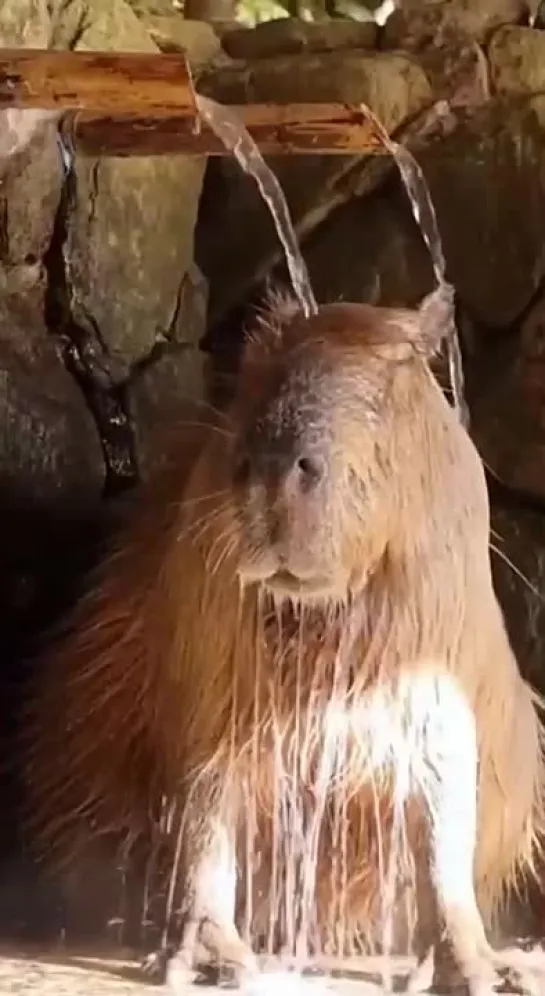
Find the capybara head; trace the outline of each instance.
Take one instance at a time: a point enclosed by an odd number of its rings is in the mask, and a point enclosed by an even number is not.
[[[247,343],[235,407],[237,428],[233,454],[233,483],[241,541],[239,549],[239,574],[243,583],[259,582],[276,595],[308,600],[329,598],[342,601],[363,582],[362,563],[372,568],[372,550],[382,553],[393,505],[389,499],[400,471],[391,441],[396,433],[395,420],[411,418],[409,395],[419,377],[430,381],[425,359],[435,352],[445,332],[451,301],[446,287],[427,297],[418,311],[339,303],[324,306],[311,318],[277,309]]]

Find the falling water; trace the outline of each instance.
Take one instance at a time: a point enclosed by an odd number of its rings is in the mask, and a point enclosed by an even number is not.
[[[439,294],[446,284],[446,264],[435,210],[428,186],[419,163],[408,149],[392,140],[380,122],[366,105],[361,105],[365,115],[371,122],[384,147],[394,158],[411,204],[413,215],[430,253]],[[447,331],[447,349],[450,378],[454,405],[464,425],[468,424],[468,412],[465,400],[463,365],[460,344],[454,319],[452,314],[451,326]]]
[[[196,99],[199,112],[201,117],[229,151],[233,153],[241,168],[255,179],[261,195],[271,212],[277,233],[283,247],[293,288],[304,314],[308,317],[316,313],[318,309],[306,266],[297,240],[284,194],[277,178],[272,170],[266,164],[257,146],[236,114],[228,108],[198,94]]]

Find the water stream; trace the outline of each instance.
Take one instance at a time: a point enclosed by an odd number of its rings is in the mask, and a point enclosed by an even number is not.
[[[306,317],[316,314],[318,308],[305,263],[294,230],[286,200],[276,175],[266,164],[256,144],[245,128],[237,114],[230,109],[198,94],[195,99],[201,118],[234,156],[244,172],[253,177],[265,202],[271,213],[277,233],[283,247],[294,293]]]
[[[410,202],[413,215],[429,251],[438,286],[437,290],[439,294],[447,283],[446,272],[446,262],[438,226],[436,213],[427,183],[419,163],[407,148],[392,140],[380,122],[367,106],[362,105],[362,110],[372,123],[376,133],[380,138],[384,147],[395,161]],[[465,398],[463,364],[460,344],[453,313],[449,329],[445,330],[450,379],[454,406],[464,424],[468,424],[468,412]]]

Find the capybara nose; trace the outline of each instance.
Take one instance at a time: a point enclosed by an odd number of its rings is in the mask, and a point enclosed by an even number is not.
[[[296,457],[289,468],[284,480],[284,485],[285,489],[290,495],[299,494],[306,494],[312,491],[318,485],[325,475],[325,462],[319,455],[304,453]]]

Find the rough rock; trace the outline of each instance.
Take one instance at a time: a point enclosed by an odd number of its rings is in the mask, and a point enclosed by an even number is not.
[[[11,159],[0,187],[0,213],[1,219],[0,262],[6,273],[15,267],[26,267],[34,272],[46,254],[52,238],[55,217],[60,201],[63,182],[63,169],[56,134],[56,123],[46,123],[35,133],[30,142],[15,158]]]
[[[305,255],[311,280],[321,300],[364,300],[372,303],[394,305],[417,304],[433,285],[433,275],[429,252],[414,221],[405,192],[394,175],[385,187],[369,198],[355,198],[332,214],[305,243]],[[337,252],[332,252],[332,246],[337,246]]]
[[[17,0],[17,2],[3,4],[0,14],[0,39],[3,47],[34,47],[39,48],[48,46],[51,38],[51,26],[48,7],[42,0]]]
[[[293,55],[299,53],[329,51],[340,49],[374,49],[378,39],[378,25],[372,21],[357,23],[359,22],[341,20],[306,22],[293,18],[280,18],[280,19],[262,23],[251,29],[239,28],[222,35],[222,46],[229,56],[238,59],[252,59],[267,58],[276,55]]]
[[[97,431],[80,391],[63,364],[54,342],[49,336],[43,320],[44,311],[43,290],[37,282],[20,286],[16,293],[4,278],[0,278],[0,485],[3,509],[37,511],[41,516],[51,512],[58,516],[65,509],[77,510],[82,515],[98,503],[102,491],[104,471],[101,446]],[[27,531],[15,537],[4,529],[2,536],[3,551],[14,543],[24,547],[29,537]]]
[[[508,328],[529,303],[545,274],[545,255],[542,220],[545,212],[545,152],[543,137],[545,102],[541,96],[523,106],[495,103],[465,118],[461,116],[459,126],[440,143],[433,143],[422,152],[420,158],[436,210],[450,275],[463,302],[479,321],[500,328]]]
[[[45,122],[36,130],[28,129],[26,146],[6,162],[0,189],[0,481],[4,508],[20,514],[23,507],[42,517],[77,509],[83,514],[100,499],[104,476],[102,450],[98,434],[82,393],[66,369],[56,345],[45,325],[46,257],[61,196],[63,177],[55,124]],[[23,2],[3,7],[0,16],[0,37],[4,45],[44,45],[50,39],[50,25],[42,2]],[[23,559],[37,540],[29,521],[22,534],[6,528],[1,539],[4,562],[14,551]]]
[[[162,442],[179,420],[181,409],[181,397],[184,402],[198,401],[203,398],[205,378],[205,355],[195,348],[190,346],[179,353],[166,353],[133,377],[130,388],[131,410],[134,417],[140,471],[143,478],[151,477],[164,465],[168,455],[163,447]]]
[[[192,70],[198,73],[199,69],[219,57],[218,39],[214,26],[201,20],[189,20],[167,0],[160,2],[156,0],[128,0],[130,6],[145,27],[156,46],[162,51],[186,51],[190,56]]]
[[[430,45],[438,47],[442,44],[445,36],[453,31],[461,31],[480,43],[486,43],[494,31],[504,25],[527,23],[530,5],[523,0],[405,0],[387,19],[381,37],[381,43],[384,48],[402,48],[409,51],[416,51]]]
[[[476,368],[481,372],[472,399],[472,411],[475,437],[484,458],[498,476],[509,485],[545,500],[545,295],[542,290],[522,322],[519,335],[481,345],[481,356],[476,358]]]
[[[21,0],[20,3],[7,4],[0,12],[0,47],[48,47],[51,35],[51,26],[47,9],[41,0]],[[7,171],[11,171],[10,161],[12,157],[22,151],[37,132],[41,132],[44,121],[47,123],[51,115],[37,110],[20,111],[14,107],[0,112],[0,180]]]
[[[78,157],[76,165],[77,199],[68,219],[66,248],[73,317],[77,323],[95,330],[111,355],[133,364],[148,355],[158,340],[164,337],[184,340],[183,316],[179,315],[178,301],[182,280],[193,260],[193,236],[205,164],[202,159],[177,157],[121,160],[107,159],[92,161]],[[113,4],[108,1],[85,8],[80,4],[80,16],[86,17],[79,33],[66,41],[78,50],[156,51],[155,46],[144,24],[125,2]],[[202,32],[209,40],[209,30],[205,24]]]
[[[266,102],[273,99],[280,104],[303,102],[326,102],[367,103],[388,129],[395,129],[411,111],[418,109],[431,95],[425,75],[414,60],[402,53],[370,53],[366,50],[347,49],[346,51],[310,51],[292,56],[261,58],[243,65],[234,64],[200,77],[200,89],[226,103]]]
[[[181,305],[184,316],[184,326],[187,342],[181,343],[163,342],[149,361],[134,369],[128,389],[128,397],[135,428],[136,453],[141,476],[147,478],[162,467],[167,457],[163,443],[181,416],[185,417],[184,409],[186,404],[200,401],[207,396],[206,370],[207,366],[205,355],[197,346],[189,343],[198,343],[205,325],[208,300],[208,285],[196,267],[191,267],[184,284]]]
[[[495,93],[512,97],[523,96],[533,92],[542,92],[545,88],[545,33],[526,27],[505,27],[497,32],[492,39],[488,51],[491,84]]]

